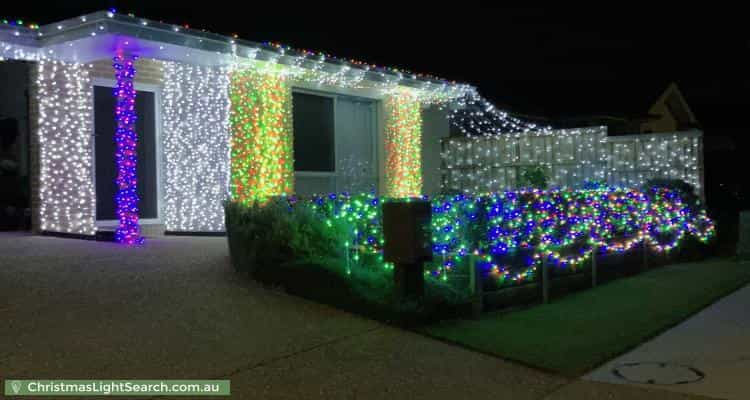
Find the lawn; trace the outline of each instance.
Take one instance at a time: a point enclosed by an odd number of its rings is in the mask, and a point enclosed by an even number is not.
[[[708,261],[667,266],[553,300],[550,304],[540,305],[517,311],[488,313],[477,320],[447,321],[421,328],[426,334],[480,351],[569,376],[579,376],[606,361],[629,350],[648,339],[676,324],[750,281],[750,263],[739,263],[729,260],[716,259]]]

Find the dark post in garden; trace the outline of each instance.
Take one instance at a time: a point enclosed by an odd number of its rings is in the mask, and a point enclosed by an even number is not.
[[[430,229],[431,219],[431,205],[428,201],[408,199],[388,201],[383,204],[384,261],[394,263],[394,275],[395,297],[399,301],[409,298],[414,299],[422,298],[424,292],[424,275],[423,262],[432,260],[431,233]]]
[[[548,260],[548,256],[542,257],[542,263],[541,267],[542,269],[541,273],[542,279],[542,293],[543,303],[546,304],[549,302],[549,281]]]
[[[480,263],[478,263],[478,256],[474,254],[469,254],[469,278],[470,276],[469,288],[472,295],[472,318],[480,318],[483,308],[483,289],[480,271]]]
[[[598,247],[596,244],[592,249],[591,271],[592,275],[592,287],[596,287],[597,285],[597,262],[596,258],[598,251]]]

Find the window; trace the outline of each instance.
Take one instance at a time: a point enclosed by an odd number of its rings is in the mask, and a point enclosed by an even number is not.
[[[294,190],[297,195],[323,194],[342,191],[357,192],[373,190],[377,187],[376,122],[376,102],[370,99],[331,93],[318,94],[303,89],[293,93],[294,164],[295,174]]]
[[[319,172],[335,172],[334,111],[334,98],[295,92],[293,96],[294,159],[294,171]]]

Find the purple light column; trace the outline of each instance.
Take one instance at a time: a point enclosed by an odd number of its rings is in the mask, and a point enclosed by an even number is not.
[[[140,235],[136,169],[137,165],[137,156],[136,149],[138,138],[135,129],[135,124],[137,117],[135,107],[136,92],[133,85],[136,72],[134,63],[138,56],[119,53],[113,59],[113,67],[115,72],[116,84],[114,91],[116,102],[115,116],[117,124],[115,137],[116,145],[115,159],[117,167],[117,175],[116,179],[117,191],[115,196],[116,212],[119,221],[119,225],[115,233],[115,239],[118,243],[129,244],[142,244],[144,240]]]

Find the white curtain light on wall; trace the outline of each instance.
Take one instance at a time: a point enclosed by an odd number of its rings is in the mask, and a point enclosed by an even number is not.
[[[39,223],[42,231],[87,235],[96,234],[95,219],[95,191],[92,176],[93,91],[90,80],[88,66],[80,64],[70,64],[54,61],[40,61],[34,69],[36,78],[35,97],[38,101],[38,127],[37,136],[39,149]]]
[[[578,187],[587,179],[602,181],[606,178],[607,158],[605,147],[607,138],[606,127],[585,128],[486,136],[475,138],[460,137],[446,139],[443,143],[443,185],[445,190],[454,190],[478,193],[484,193],[517,188],[519,175],[524,167],[541,165],[546,169],[550,186]]]
[[[702,134],[698,131],[617,136],[607,136],[606,126],[508,135],[498,135],[473,138],[459,137],[443,140],[443,190],[481,193],[518,188],[518,176],[523,167],[540,164],[546,168],[550,186],[577,187],[587,180],[598,181],[614,185],[633,187],[644,185],[651,178],[681,179],[694,186],[698,192],[702,193],[702,169],[701,150]]]
[[[229,197],[230,140],[229,117],[230,102],[228,97],[229,78],[227,69],[197,66],[168,62],[164,67],[163,112],[163,161],[165,165],[165,227],[167,231],[206,232],[219,232],[225,230],[223,202]]]
[[[680,179],[694,186],[698,191],[702,193],[702,170],[701,149],[702,137],[700,131],[685,131],[681,132],[641,135],[633,135],[609,137],[608,142],[609,163],[608,182],[614,184],[626,186],[636,186],[644,184],[648,180],[654,178]]]

